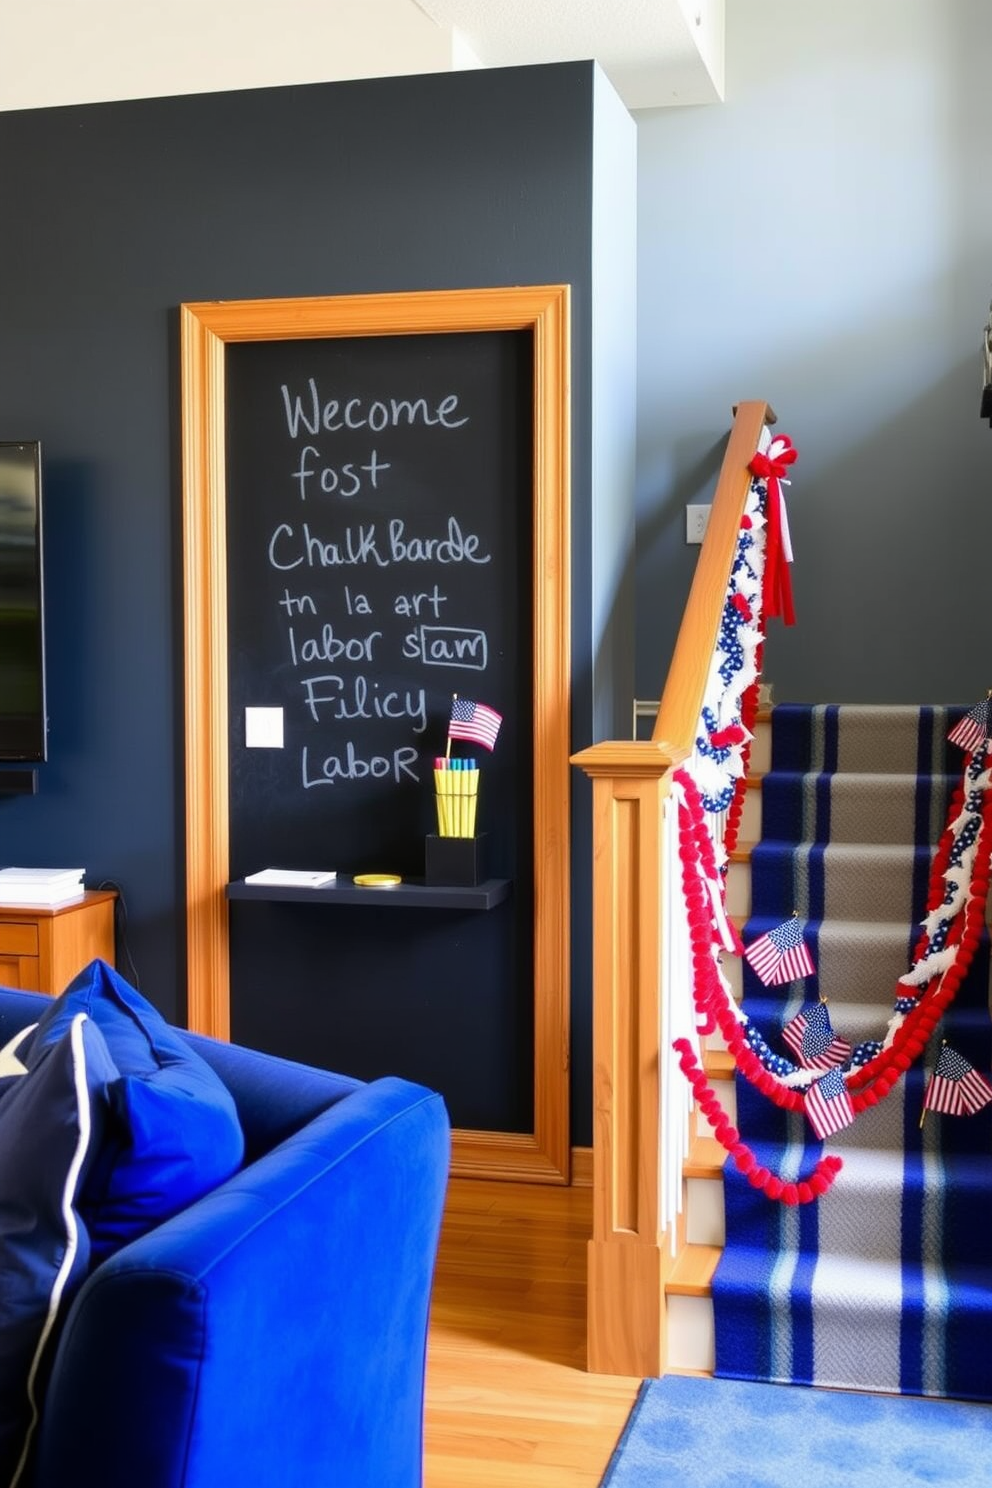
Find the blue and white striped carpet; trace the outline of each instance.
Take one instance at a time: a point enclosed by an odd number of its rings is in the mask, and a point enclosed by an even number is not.
[[[713,1282],[718,1376],[992,1401],[992,1106],[969,1118],[929,1114],[920,1129],[923,1090],[934,1047],[885,1099],[825,1145],[845,1160],[834,1187],[818,1201],[793,1209],[769,1200],[726,1165],[727,1246]],[[744,1008],[772,1048],[784,1053],[780,1030],[808,996],[826,996],[834,1029],[851,1043],[884,1037],[898,977],[908,970],[923,918],[932,852],[945,822],[950,793],[959,780],[964,756],[945,736],[963,709],[779,707],[773,711],[773,768],[762,784],[763,836],[752,857],[752,917],[743,934],[746,945],[796,910],[805,918],[817,975],[806,982],[765,989],[744,964]],[[802,1116],[782,1112],[738,1077],[738,1127],[760,1162],[786,1179],[807,1174],[824,1150]],[[987,937],[934,1041],[943,1036],[985,1074],[992,1060]]]

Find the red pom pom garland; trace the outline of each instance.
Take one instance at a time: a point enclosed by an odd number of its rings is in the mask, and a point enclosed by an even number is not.
[[[780,1108],[798,1112],[804,1109],[805,1089],[783,1084],[783,1077],[767,1068],[747,1040],[747,1018],[736,1008],[713,951],[719,945],[708,895],[699,886],[708,879],[719,878],[714,849],[698,788],[684,768],[674,774],[681,791],[679,807],[679,845],[683,893],[690,908],[689,924],[694,974],[693,996],[698,1030],[709,1033],[718,1027],[741,1075]],[[971,875],[961,906],[941,939],[942,949],[956,952],[948,965],[922,984],[922,991],[880,1052],[863,1064],[843,1072],[856,1116],[886,1097],[904,1072],[921,1056],[933,1032],[958,990],[983,933],[992,841],[992,793],[987,772],[981,775],[983,793]],[[842,1164],[840,1158],[824,1156],[808,1179],[787,1184],[762,1167],[726,1117],[688,1042],[680,1039],[674,1046],[701,1110],[740,1171],[769,1198],[791,1205],[805,1204],[827,1192]],[[945,875],[954,851],[963,790],[955,794],[933,863],[928,900],[928,922],[932,923],[944,904],[946,895]],[[933,930],[923,930],[914,954],[913,966],[924,970]]]
[[[780,483],[797,455],[788,438],[776,437],[749,465],[752,477],[694,753],[687,769],[676,771],[681,879],[689,933],[694,1018],[697,1037],[720,1031],[740,1075],[782,1110],[802,1112],[812,1074],[774,1055],[737,1005],[721,970],[720,954],[740,941],[722,913],[727,863],[737,844],[744,807],[751,742],[758,717],[765,620],[776,612],[792,623],[791,591],[782,542],[784,511]],[[897,983],[894,1013],[883,1045],[874,1054],[870,1043],[854,1051],[859,1063],[842,1071],[855,1116],[879,1103],[920,1056],[963,980],[982,935],[992,852],[992,793],[982,751],[966,760],[966,779],[955,792],[931,868],[926,917],[913,954],[911,971]],[[788,1183],[760,1165],[724,1112],[687,1039],[673,1043],[697,1103],[720,1142],[749,1181],[770,1199],[790,1205],[807,1204],[826,1193],[842,1166],[840,1158],[824,1155],[806,1178]],[[707,819],[722,813],[721,841],[715,846]],[[974,830],[974,851],[962,850],[965,834]],[[964,883],[945,878],[952,863]],[[973,809],[980,791],[981,808]]]

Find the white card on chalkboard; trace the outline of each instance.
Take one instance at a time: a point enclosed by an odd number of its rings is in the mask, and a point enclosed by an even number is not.
[[[245,883],[250,884],[284,887],[297,887],[318,888],[336,880],[336,871],[318,871],[272,868],[267,868],[246,876]]]
[[[279,707],[245,707],[245,745],[249,748],[284,748],[283,708]]]

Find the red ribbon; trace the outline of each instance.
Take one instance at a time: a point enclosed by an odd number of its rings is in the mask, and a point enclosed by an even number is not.
[[[781,491],[780,482],[797,458],[797,453],[788,436],[775,436],[769,447],[771,454],[756,452],[748,467],[751,474],[765,480],[767,484],[765,565],[763,577],[763,614],[765,619],[781,616],[785,624],[792,625],[795,620],[790,571],[782,540],[784,498]]]

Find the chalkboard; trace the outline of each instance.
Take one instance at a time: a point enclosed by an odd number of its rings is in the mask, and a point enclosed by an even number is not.
[[[491,873],[513,876],[519,835],[529,844],[531,759],[532,338],[523,331],[242,343],[227,348],[227,529],[232,878],[269,865],[423,874],[425,834],[436,829],[433,763],[445,750],[453,694],[493,707],[504,719],[494,751],[456,743],[453,754],[475,756],[481,769],[478,829],[486,832]],[[263,742],[274,720],[278,744]]]
[[[187,919],[189,1026],[355,1075],[402,1074],[441,1090],[454,1120],[453,1172],[559,1182],[568,1175],[570,569],[569,536],[569,290],[552,285],[285,300],[215,301],[181,307],[186,678]],[[510,886],[484,906],[371,893],[367,904],[226,899],[233,882],[264,866],[398,873],[407,880],[425,874],[425,837],[436,828],[433,763],[445,750],[453,695],[503,715],[494,752],[456,742],[452,753],[476,756],[482,769],[477,830],[486,835],[487,871]]]

